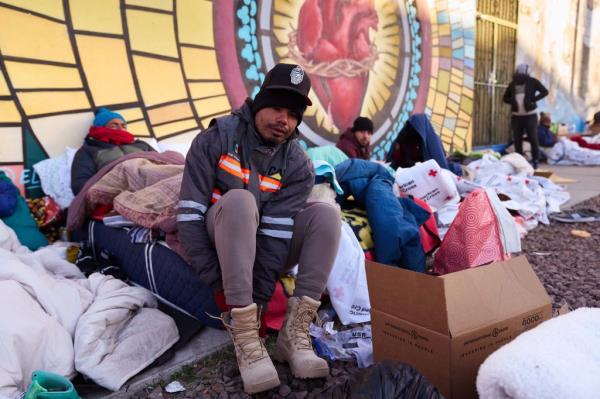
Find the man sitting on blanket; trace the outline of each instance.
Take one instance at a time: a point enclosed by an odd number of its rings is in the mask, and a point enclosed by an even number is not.
[[[177,213],[179,236],[192,266],[206,284],[213,288],[224,312],[221,318],[233,341],[241,376],[247,393],[261,392],[280,385],[277,372],[260,337],[261,313],[274,291],[276,279],[287,269],[299,264],[297,281],[293,297],[289,298],[286,317],[276,343],[276,359],[289,362],[293,374],[299,378],[321,378],[329,374],[328,363],[314,354],[308,328],[320,304],[319,300],[324,289],[337,252],[340,234],[340,213],[334,206],[320,202],[306,202],[315,180],[312,164],[297,141],[299,124],[307,106],[312,105],[308,95],[312,82],[299,65],[277,64],[267,75],[254,101],[249,99],[232,115],[213,120],[210,127],[195,138],[187,155]]]
[[[109,110],[105,108],[100,108],[95,113],[95,118],[87,136],[85,137],[83,146],[75,154],[71,170],[71,188],[74,195],[78,194],[89,179],[100,169],[107,164],[126,154],[142,151],[154,151],[152,147],[144,141],[136,140],[132,134],[125,130],[127,126],[125,119],[121,114]]]

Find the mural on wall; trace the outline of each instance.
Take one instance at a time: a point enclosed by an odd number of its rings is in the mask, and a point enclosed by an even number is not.
[[[447,149],[467,149],[470,145],[470,126],[473,103],[474,31],[475,0],[363,0],[111,0],[95,1],[43,0],[0,0],[0,155],[0,167],[32,194],[40,183],[30,171],[34,162],[63,153],[66,146],[78,148],[87,132],[95,107],[106,106],[121,113],[128,119],[128,130],[140,138],[155,139],[162,144],[188,142],[214,118],[225,115],[257,92],[267,70],[279,61],[301,64],[313,81],[312,99],[314,106],[309,108],[300,128],[302,139],[308,146],[332,144],[359,114],[375,120],[374,158],[381,159],[411,113],[427,112]]]
[[[542,110],[550,112],[554,121],[564,123],[572,130],[583,131],[584,121],[591,119],[592,115],[600,109],[600,93],[597,89],[600,85],[600,68],[596,67],[594,61],[600,58],[600,20],[600,0],[578,1],[574,0],[558,2],[552,7],[546,7],[542,0],[521,0],[519,7],[519,28],[517,44],[517,63],[527,63],[533,67],[532,74],[539,78],[549,89],[550,95],[539,105]]]

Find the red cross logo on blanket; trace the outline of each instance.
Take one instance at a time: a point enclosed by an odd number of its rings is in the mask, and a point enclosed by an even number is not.
[[[438,172],[436,170],[430,169],[429,173],[428,174],[429,176],[436,177],[436,176]]]

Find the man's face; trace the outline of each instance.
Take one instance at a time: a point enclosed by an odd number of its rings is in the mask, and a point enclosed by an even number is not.
[[[263,139],[267,144],[275,146],[282,143],[288,139],[293,133],[298,124],[298,119],[295,114],[287,108],[273,107],[267,107],[259,110],[255,115],[254,119],[256,128]]]
[[[372,134],[371,132],[364,130],[358,130],[360,131],[355,131],[354,134],[357,140],[361,145],[361,146],[366,147],[370,145],[370,142]]]
[[[106,128],[118,130],[126,130],[127,126],[127,124],[122,120],[118,118],[114,118],[110,120],[104,125]]]

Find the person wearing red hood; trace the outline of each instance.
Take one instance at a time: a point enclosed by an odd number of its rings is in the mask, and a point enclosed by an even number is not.
[[[89,179],[100,169],[107,164],[126,154],[143,151],[155,151],[152,147],[144,141],[136,140],[134,136],[126,130],[127,126],[125,119],[121,114],[111,111],[106,108],[99,108],[95,113],[95,117],[88,133],[81,148],[76,152],[71,169],[71,188],[74,195],[78,194]]]
[[[362,116],[355,119],[352,127],[347,129],[341,136],[335,147],[340,149],[350,158],[356,158],[365,160],[369,160],[371,155],[370,142],[373,132],[373,122],[368,118]]]

